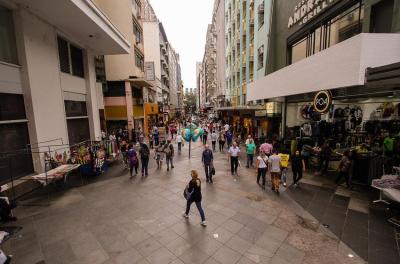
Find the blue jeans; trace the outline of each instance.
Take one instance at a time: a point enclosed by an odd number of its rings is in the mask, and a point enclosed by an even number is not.
[[[253,160],[254,154],[247,154],[247,167],[253,166]]]
[[[194,201],[195,203],[197,208],[200,214],[202,222],[203,221],[205,221],[205,216],[204,211],[201,205],[201,201],[199,202],[195,202],[194,200],[190,199],[188,200],[187,201],[186,210],[185,212],[188,216],[190,209],[191,205]]]
[[[172,156],[170,157],[166,156],[166,161],[167,169],[169,169],[169,165],[171,164],[171,168],[175,167],[173,165],[173,157]]]
[[[281,169],[281,181],[284,183],[286,183],[287,178],[287,174],[288,168],[286,167],[285,169],[285,167]]]

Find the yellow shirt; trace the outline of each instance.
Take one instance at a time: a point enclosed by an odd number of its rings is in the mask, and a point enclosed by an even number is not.
[[[281,154],[278,154],[281,158],[280,166],[284,168],[287,168],[288,166],[290,156],[289,154],[285,154],[279,153]]]

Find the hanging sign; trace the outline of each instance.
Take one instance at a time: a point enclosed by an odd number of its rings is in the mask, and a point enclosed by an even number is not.
[[[329,109],[332,104],[332,96],[330,92],[331,91],[320,91],[315,95],[313,103],[314,109],[319,113],[324,113],[328,112]]]

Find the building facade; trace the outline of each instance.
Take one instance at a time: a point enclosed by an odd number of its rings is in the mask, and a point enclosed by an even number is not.
[[[225,83],[226,85],[225,78],[225,0],[216,0],[214,4],[212,23],[213,23],[216,36],[216,91],[215,95],[216,99],[216,105],[221,106],[225,104]]]
[[[133,128],[143,128],[144,118],[144,102],[149,100],[144,95],[150,96],[152,87],[145,79],[144,48],[143,27],[142,18],[144,13],[142,0],[125,0],[114,2],[103,0],[96,0],[97,3],[111,20],[123,33],[132,43],[129,54],[121,55],[113,55],[105,56],[105,66],[107,85],[104,92],[105,104],[105,115],[109,132],[118,128],[126,128],[131,136]]]
[[[395,104],[399,99],[396,91],[400,88],[395,71],[397,63],[400,62],[400,33],[400,2],[396,0],[347,0],[337,1],[333,0],[314,2],[309,5],[301,1],[275,1],[273,6],[274,12],[271,32],[273,37],[270,42],[270,55],[266,67],[266,75],[250,84],[248,88],[248,100],[261,100],[278,101],[282,114],[280,135],[285,135],[285,128],[300,126],[309,121],[307,115],[303,115],[301,111],[308,104],[314,109],[313,97],[323,90],[332,95],[333,105],[331,111],[348,106],[354,106],[362,112],[362,124],[372,118],[371,113],[376,111],[382,103]],[[332,122],[332,115],[324,114],[322,118]],[[371,77],[380,70],[383,78]],[[353,104],[345,103],[349,99],[353,100]]]
[[[43,1],[5,0],[0,3],[0,63],[0,148],[2,153],[6,152],[11,153],[30,147],[30,151],[24,156],[14,156],[16,160],[11,161],[11,170],[14,178],[35,172],[41,173],[44,169],[43,146],[58,145],[67,147],[86,140],[97,140],[101,139],[100,117],[103,107],[102,84],[96,81],[96,71],[95,60],[98,55],[111,54],[127,54],[131,48],[130,42],[111,22],[97,5],[90,1]],[[0,166],[1,182],[9,179],[8,167]],[[4,162],[4,156],[0,156],[0,163]],[[70,20],[72,14],[74,14],[74,19]]]
[[[245,105],[247,101],[247,83],[265,75],[265,67],[267,58],[272,8],[272,0],[253,0],[249,1],[243,0],[226,0],[225,3],[225,67],[226,87],[225,91],[226,95],[226,99],[230,105],[235,106]]]

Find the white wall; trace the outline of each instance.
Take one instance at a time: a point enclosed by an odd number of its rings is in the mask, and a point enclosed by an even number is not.
[[[248,85],[248,101],[312,92],[323,90],[364,84],[365,68],[384,65],[400,61],[400,34],[360,34],[325,50],[268,75]]]
[[[21,78],[20,67],[16,65],[12,65],[5,63],[0,62],[0,93],[5,93],[22,94],[22,89]]]
[[[85,78],[83,78],[60,72],[60,81],[62,90],[65,91],[71,92],[73,93],[86,94],[86,83]]]

